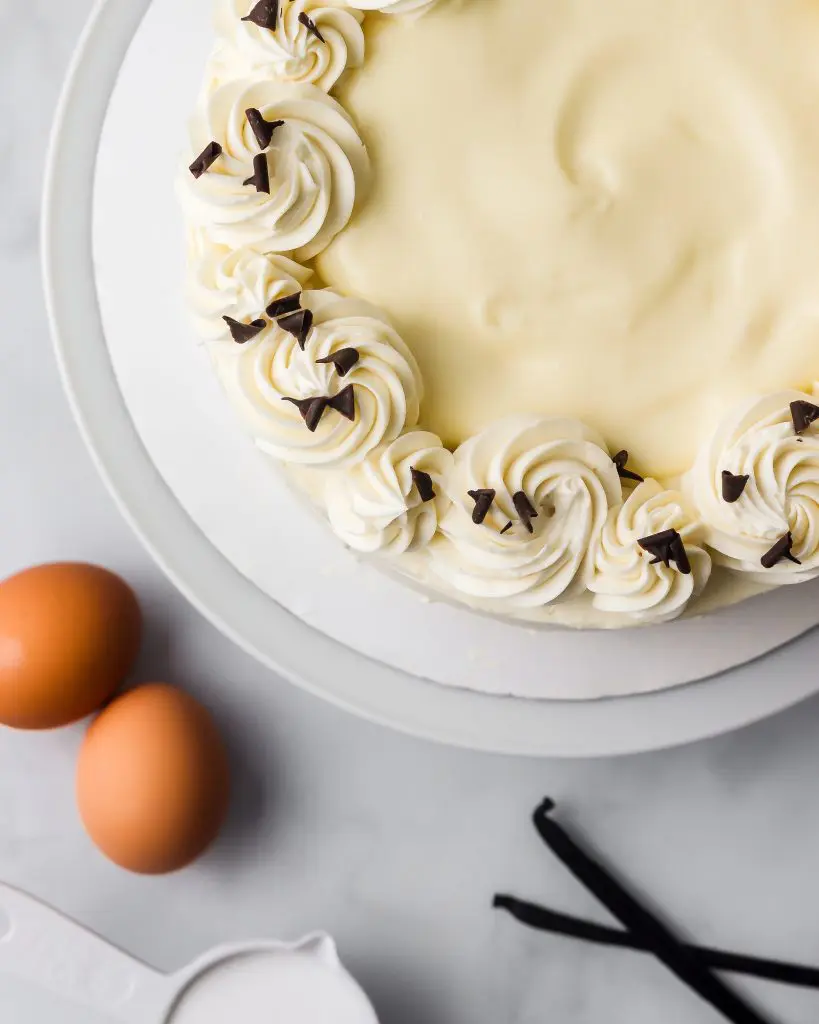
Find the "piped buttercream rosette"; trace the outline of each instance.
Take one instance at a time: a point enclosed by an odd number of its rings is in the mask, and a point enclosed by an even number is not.
[[[814,408],[815,396],[796,391],[786,391],[746,402],[724,421],[702,449],[685,483],[704,523],[706,540],[716,562],[768,585],[798,583],[819,576],[819,430],[809,422],[794,422],[794,410]]]
[[[233,81],[216,89],[206,100],[192,123],[192,157],[214,142],[221,148],[218,157],[209,164],[207,172],[197,177],[185,170],[180,179],[180,197],[192,226],[206,229],[214,242],[233,248],[247,246],[262,252],[287,253],[299,262],[310,258],[325,248],[350,220],[357,192],[369,178],[369,158],[350,117],[338,103],[315,86],[289,84],[258,77]],[[268,146],[261,145],[247,111],[256,110],[266,124],[273,127]],[[266,183],[259,179],[256,158],[264,160]]]
[[[390,443],[417,424],[422,393],[421,379],[414,357],[384,316],[367,304],[322,292],[306,292],[302,297],[302,305],[311,311],[312,321],[302,349],[298,336],[276,325],[256,343],[220,357],[219,363],[226,388],[246,415],[250,429],[259,447],[279,460],[307,466],[348,467],[362,461],[378,446]],[[341,353],[355,353],[354,365],[332,362]]]
[[[542,606],[584,590],[590,574],[589,544],[602,528],[610,507],[620,503],[622,492],[617,471],[600,437],[580,422],[575,420],[516,417],[496,423],[463,444],[455,453],[447,489],[452,505],[441,523],[441,537],[430,546],[433,570],[461,594],[511,607],[528,608]]]
[[[601,533],[592,546],[592,574],[588,584],[596,609],[644,623],[669,621],[683,613],[692,599],[702,592],[710,577],[712,561],[702,545],[702,529],[697,516],[683,495],[676,491],[664,489],[656,480],[648,480],[635,487],[622,504],[610,510]],[[675,535],[682,547],[682,566],[671,557],[665,560],[656,553],[649,539],[665,536],[669,556],[679,551],[669,538]]]
[[[233,344],[225,316],[242,323],[255,321],[272,301],[302,292],[312,276],[312,271],[282,255],[261,253],[246,247],[232,249],[214,244],[201,247],[201,252],[191,257],[188,293],[189,304],[199,336],[208,341],[225,341]]]
[[[329,93],[346,69],[359,67],[364,60],[365,44],[361,13],[355,8],[324,3],[320,0],[287,0],[268,12],[271,20],[268,26],[264,17],[252,21],[253,5],[247,0],[217,0],[215,18],[218,43],[210,65],[211,74],[217,82],[259,73],[288,82],[313,84]]]
[[[439,523],[449,504],[445,488],[453,460],[452,454],[444,448],[437,436],[425,431],[416,430],[403,435],[388,445],[379,446],[362,462],[350,470],[332,474],[328,480],[325,495],[329,519],[334,531],[349,547],[364,553],[379,552],[393,556],[425,548],[437,532]]]

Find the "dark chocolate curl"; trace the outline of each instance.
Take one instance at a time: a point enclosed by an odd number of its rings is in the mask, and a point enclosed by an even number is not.
[[[640,483],[644,482],[644,478],[638,474],[628,469],[627,464],[629,460],[629,452],[626,450],[622,450],[614,455],[612,460],[614,463],[620,478],[634,481]]]
[[[298,409],[310,432],[315,432],[329,403],[327,397],[318,397],[303,399],[297,399],[285,397],[283,401],[293,404]]]
[[[425,503],[434,500],[436,493],[431,476],[427,473],[413,467],[410,472],[415,486],[421,499]]]
[[[222,147],[216,141],[211,141],[192,163],[189,169],[194,178],[198,179],[210,168],[223,152]]]
[[[246,186],[253,185],[258,193],[270,194],[270,189],[269,168],[266,154],[260,153],[255,156],[253,162],[254,170],[254,174],[242,183]]]
[[[306,343],[313,321],[313,315],[312,311],[305,309],[301,309],[281,317],[277,321],[279,327],[296,338],[300,348],[304,351]]]
[[[320,364],[333,364],[340,378],[343,377],[358,363],[360,357],[358,351],[354,348],[347,347],[339,350],[326,357],[315,360]]]
[[[248,14],[240,20],[250,22],[260,27],[272,30],[277,28],[279,0],[259,0]]]
[[[819,418],[819,406],[803,400],[799,400],[791,403],[790,408],[794,429],[797,434],[801,434],[807,431],[810,426]]]
[[[534,534],[534,528],[532,524],[532,520],[538,517],[538,513],[529,498],[522,490],[513,495],[512,499],[514,507],[521,521],[526,529],[530,534]]]
[[[496,491],[493,489],[481,489],[477,490],[469,490],[468,495],[475,503],[475,507],[472,514],[472,520],[475,525],[481,525],[485,520],[491,508],[496,496]]]
[[[356,408],[354,390],[354,385],[349,384],[335,396],[329,399],[328,403],[331,408],[350,421],[354,421]]]
[[[267,306],[266,311],[267,315],[272,319],[276,319],[289,313],[297,311],[300,307],[301,293],[298,292],[293,294],[274,300]]]
[[[664,563],[669,568],[672,560],[681,574],[689,575],[692,571],[682,537],[675,529],[670,529],[648,537],[638,539],[639,546],[653,556],[652,564]]]
[[[229,316],[222,316],[229,329],[232,337],[235,342],[242,345],[247,343],[252,340],[266,328],[267,322],[263,319],[254,320],[249,324],[242,323]]]
[[[307,30],[311,34],[322,42],[326,41],[315,23],[305,12],[299,14],[298,20]]]
[[[677,533],[671,542],[670,547],[671,560],[675,562],[678,570],[683,575],[690,575],[692,570],[685,546],[681,536]]]
[[[736,503],[743,494],[750,479],[750,475],[736,475],[725,469],[721,474],[722,484],[722,497],[725,502],[731,504]]]
[[[793,545],[793,538],[790,531],[782,537],[762,556],[761,561],[763,568],[770,569],[774,568],[777,564],[783,560],[787,560],[797,565],[802,565],[801,561],[793,555],[792,551]]]
[[[286,123],[282,120],[267,121],[258,109],[254,108],[249,108],[246,112],[246,117],[250,126],[259,145],[262,150],[267,149],[271,143],[274,131]]]

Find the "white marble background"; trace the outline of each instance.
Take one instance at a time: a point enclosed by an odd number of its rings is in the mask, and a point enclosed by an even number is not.
[[[336,933],[347,961],[370,990],[385,1024],[705,1024],[720,1019],[648,958],[531,934],[489,909],[492,893],[501,888],[605,921],[605,915],[542,850],[528,823],[529,811],[546,791],[555,796],[609,858],[687,933],[703,942],[819,963],[819,700],[738,735],[668,753],[604,762],[529,762],[448,751],[400,737],[347,717],[279,681],[232,647],[189,608],[147,559],[103,492],[70,420],[52,360],[40,293],[37,236],[42,161],[60,78],[91,0],[0,0],[0,309],[0,575],[47,558],[87,558],[107,563],[134,581],[149,612],[149,644],[138,675],[182,682],[213,706],[230,736],[238,785],[231,827],[213,852],[194,869],[161,881],[130,877],[103,861],[83,836],[72,803],[72,765],[81,729],[31,736],[0,730],[0,878],[34,892],[158,967],[172,969],[218,941],[255,935],[289,937],[320,926]],[[11,1024],[97,1024],[3,977],[0,945],[0,1022]],[[745,987],[778,1024],[806,1024],[819,1020],[819,995],[756,984]],[[786,673],[817,671],[819,634],[768,660],[771,687]]]

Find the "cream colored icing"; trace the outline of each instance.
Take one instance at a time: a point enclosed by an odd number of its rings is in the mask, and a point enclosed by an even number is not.
[[[246,247],[234,249],[214,244],[205,245],[201,253],[195,252],[200,238],[194,241],[189,262],[188,300],[198,334],[204,340],[225,342],[232,346],[231,334],[223,317],[228,316],[245,324],[258,319],[271,302],[302,291],[312,276],[311,271],[285,256],[259,253]],[[273,330],[272,325],[268,324],[266,331]]]
[[[184,166],[180,172],[178,193],[190,225],[208,232],[214,242],[233,248],[247,246],[263,252],[292,253],[297,260],[307,260],[323,249],[351,218],[357,194],[369,176],[369,159],[350,117],[339,104],[315,86],[287,83],[259,76],[232,80],[207,95],[191,124],[191,160],[213,140],[220,145],[222,152],[209,170],[197,179]],[[269,191],[260,191],[247,183],[260,148],[245,114],[249,108],[256,108],[268,122],[284,122],[274,132],[265,154],[269,176]]]
[[[533,621],[613,627],[713,610],[765,588],[819,574],[819,426],[796,438],[787,405],[816,374],[819,199],[813,197],[819,154],[811,104],[819,92],[819,0],[686,0],[442,0],[293,0],[273,33],[246,26],[239,0],[217,0],[220,41],[207,71],[190,157],[215,138],[225,152],[201,179],[183,171],[180,191],[190,227],[190,304],[220,376],[261,449],[275,457],[326,512],[336,533],[355,550],[390,555],[400,572],[480,609]],[[304,347],[272,321],[248,344],[235,345],[222,317],[258,320],[271,300],[302,291],[301,302],[315,317]],[[269,147],[270,196],[243,184],[258,148],[244,114],[249,105],[284,121]],[[638,540],[666,529],[678,530],[693,571],[654,563]],[[354,420],[329,406],[312,432],[290,399],[333,398],[350,384],[355,396]],[[632,466],[664,479],[623,488],[610,452],[629,447]],[[788,530],[799,560],[761,571],[760,557]],[[720,490],[721,470],[750,474],[750,484],[738,503],[726,504]],[[469,489],[496,493],[486,521],[475,524]],[[354,347],[360,358],[343,379],[324,357]],[[521,491],[537,513],[529,533],[514,503]],[[428,473],[436,495],[421,501],[413,469]],[[298,19],[307,12],[328,35],[322,46]],[[364,53],[360,12],[367,12],[367,65],[357,70]],[[369,162],[363,139],[375,160],[375,188],[368,196]],[[317,256],[318,281],[302,263]],[[678,493],[671,478],[689,470]]]
[[[590,547],[603,525],[610,507],[621,502],[621,486],[616,469],[600,438],[582,423],[572,420],[513,417],[497,422],[467,441],[455,452],[454,467],[446,482],[451,505],[441,524],[441,536],[430,547],[431,569],[458,592],[485,601],[489,608],[540,608],[585,589],[591,570]],[[494,498],[484,521],[477,524],[472,517],[476,506],[474,492],[489,490]],[[534,515],[527,529],[513,500],[517,494],[525,494]]]
[[[691,600],[702,592],[711,575],[711,558],[702,546],[703,534],[697,515],[679,492],[664,489],[656,480],[647,480],[634,488],[621,505],[610,510],[606,524],[592,547],[593,573],[589,583],[595,609],[617,615],[624,615],[638,623],[669,621],[683,614]],[[667,564],[656,560],[638,542],[668,530],[677,530],[682,540],[688,561],[687,572],[682,572],[676,563]]]
[[[661,477],[683,472],[728,410],[746,395],[806,385],[819,365],[819,134],[815,113],[819,87],[819,2],[802,0],[531,0],[447,1],[419,19],[377,18],[367,22],[367,62],[335,93],[361,128],[374,163],[374,190],[365,206],[317,263],[328,284],[382,305],[418,359],[428,388],[422,423],[453,446],[511,412],[579,417],[601,432],[612,449],[629,448],[640,469]]]
[[[816,395],[788,391],[748,401],[732,412],[704,446],[685,482],[705,525],[705,538],[719,564],[746,574],[760,583],[772,585],[802,582],[819,576],[819,431],[814,424],[797,436],[790,408],[792,402],[816,403]],[[763,569],[760,561],[778,540],[790,533],[793,553],[798,562],[783,558],[771,568]],[[729,504],[723,499],[721,479],[723,470],[749,479],[738,501]]]
[[[380,553],[393,556],[424,549],[437,533],[440,519],[449,506],[445,488],[453,457],[436,436],[424,431],[410,431],[391,443],[375,449],[364,461],[354,468],[330,474],[323,497],[331,524],[337,535],[351,548],[362,553]],[[427,474],[432,493],[421,495],[412,470]]]
[[[216,81],[256,74],[264,74],[287,81],[314,84],[329,91],[346,69],[360,66],[364,58],[364,37],[360,24],[362,17],[358,11],[343,8],[317,0],[291,0],[281,5],[276,30],[272,31],[242,19],[249,9],[247,0],[216,0],[215,26],[219,43],[211,61],[210,69]],[[311,22],[316,31],[307,28]]]
[[[423,388],[413,356],[394,329],[378,311],[357,300],[342,298],[332,293],[315,291],[302,293],[302,305],[313,312],[314,320],[303,350],[294,336],[273,325],[248,344],[210,351],[228,393],[243,416],[260,449],[284,462],[326,468],[356,465],[382,444],[389,444],[417,423]],[[346,387],[352,387],[355,401],[353,420],[328,407],[314,431],[308,430],[299,409],[289,399],[304,400],[335,397]],[[345,348],[356,348],[360,359],[345,377],[340,377],[331,363],[318,362]]]

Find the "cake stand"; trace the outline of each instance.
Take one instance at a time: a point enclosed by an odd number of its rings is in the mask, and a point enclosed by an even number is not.
[[[429,600],[373,566],[359,564],[300,503],[240,432],[185,321],[182,294],[184,248],[171,185],[210,39],[208,4],[190,0],[105,0],[97,5],[75,57],[56,119],[46,184],[43,243],[46,290],[57,354],[75,415],[101,473],[130,523],[173,582],[226,635],[286,678],[350,711],[416,735],[475,749],[528,755],[591,756],[660,748],[734,729],[783,709],[819,690],[819,674],[798,669],[811,655],[811,637],[771,654],[819,623],[819,584],[791,587],[701,620],[611,633],[526,628]]]

